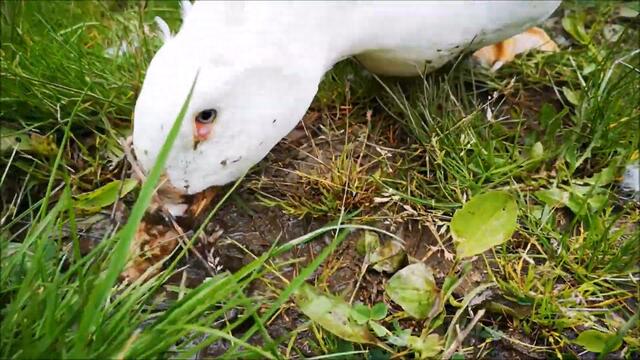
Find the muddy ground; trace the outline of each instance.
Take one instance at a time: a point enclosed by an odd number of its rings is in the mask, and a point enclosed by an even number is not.
[[[338,120],[327,114],[322,115],[310,113],[305,120],[305,125],[297,128],[273,150],[263,165],[246,180],[246,185],[229,198],[207,227],[205,239],[195,247],[200,256],[189,255],[184,264],[189,286],[196,286],[206,277],[216,271],[236,271],[273,247],[274,243],[283,244],[334,221],[335,217],[294,216],[287,213],[279,206],[265,206],[258,198],[258,193],[279,197],[295,194],[309,198],[318,196],[316,187],[305,182],[304,174],[330,178],[332,171],[328,165],[337,155],[345,153],[344,130],[330,129],[329,124]],[[371,206],[363,211],[356,223],[362,222],[387,231],[402,239],[407,256],[403,262],[423,261],[433,269],[436,281],[440,287],[448,274],[460,271],[460,265],[454,267],[453,245],[445,233],[437,234],[442,229],[438,218],[427,218],[404,208],[392,209],[376,206],[375,199],[353,195],[350,199],[352,206],[369,202]],[[370,305],[384,301],[385,284],[392,274],[384,273],[369,269],[362,273],[364,257],[356,251],[356,243],[365,233],[356,229],[315,272],[309,282],[344,298]],[[352,160],[364,165],[366,172],[374,172],[376,167],[384,166],[384,162],[375,160],[380,148],[386,149],[388,156],[403,156],[400,144],[396,143],[398,154],[389,143],[377,144],[362,134],[366,132],[365,119],[350,124],[347,143],[357,150],[351,153]],[[304,266],[318,255],[331,241],[334,233],[327,233],[272,260],[275,264],[297,260],[278,269],[279,275],[289,280],[295,277]],[[267,326],[270,337],[287,339],[290,333],[305,326],[309,321],[291,302]],[[462,296],[488,277],[483,260],[477,259],[471,263],[472,269],[454,294]],[[283,288],[287,285],[276,276],[267,275],[264,279],[257,281],[250,290],[256,295],[275,299],[278,294],[272,290],[274,282]],[[308,329],[298,333],[295,348],[304,356],[317,355],[309,343],[313,336]],[[199,358],[205,358],[220,355],[227,350],[229,342],[219,341],[200,351]],[[388,122],[386,133],[396,133],[397,138],[403,137],[397,125]],[[420,324],[408,320],[401,322],[403,328],[419,328]],[[256,334],[250,341],[260,345],[261,336]],[[380,235],[382,243],[392,240],[390,236]],[[467,345],[483,341],[469,337]],[[387,301],[393,312],[402,310]],[[181,281],[182,273],[173,277],[176,282]],[[506,348],[501,351],[505,354],[513,353]],[[241,336],[243,325],[236,336]],[[270,282],[268,287],[260,281]]]

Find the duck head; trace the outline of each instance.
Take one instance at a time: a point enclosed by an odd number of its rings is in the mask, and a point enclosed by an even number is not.
[[[213,186],[221,186],[238,179],[265,156],[301,119],[315,95],[322,71],[293,67],[280,60],[262,57],[235,49],[212,51],[198,42],[179,34],[161,47],[150,64],[134,110],[133,145],[137,157],[145,172],[151,169],[187,95],[197,73],[198,78],[181,128],[166,164],[166,177],[172,188],[182,192],[186,195],[196,193]]]

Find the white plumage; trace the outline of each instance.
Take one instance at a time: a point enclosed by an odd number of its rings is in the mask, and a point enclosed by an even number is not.
[[[367,68],[381,74],[408,76],[436,69],[466,50],[473,50],[512,36],[543,20],[557,8],[559,1],[517,1],[346,2],[196,2],[193,7],[183,4],[184,21],[181,30],[173,37],[169,37],[150,64],[135,110],[134,127],[134,149],[144,169],[150,169],[198,70],[199,76],[185,120],[166,166],[166,172],[172,185],[186,193],[196,193],[213,185],[223,185],[236,179],[264,157],[300,120],[314,97],[322,77],[338,61],[355,54]],[[215,110],[213,124],[196,121],[211,113],[204,110]]]
[[[630,164],[626,166],[621,184],[623,190],[630,193],[633,198],[637,201],[640,201],[640,163],[636,163]]]

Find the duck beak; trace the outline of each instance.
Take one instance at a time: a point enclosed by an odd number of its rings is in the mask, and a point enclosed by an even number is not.
[[[183,229],[185,225],[190,229],[200,215],[205,214],[205,210],[215,198],[219,191],[220,187],[211,187],[193,195],[188,195],[179,189],[171,185],[168,179],[164,177],[164,182],[158,189],[156,201],[147,211],[137,230],[130,250],[131,252],[130,259],[125,269],[121,274],[121,279],[127,282],[132,282],[143,276],[149,276],[158,272],[158,264],[166,260],[173,252],[178,245],[178,238],[185,235]]]
[[[165,173],[161,178],[161,184],[158,189],[157,192],[158,207],[163,207],[173,216],[183,216],[188,207],[187,200],[187,195],[185,191],[172,185]]]
[[[215,186],[210,187],[200,192],[193,194],[188,194],[170,183],[168,178],[164,177],[164,181],[158,190],[158,199],[161,203],[160,205],[170,213],[174,217],[178,217],[188,219],[194,219],[200,216],[202,213],[211,203],[219,192],[221,187]]]

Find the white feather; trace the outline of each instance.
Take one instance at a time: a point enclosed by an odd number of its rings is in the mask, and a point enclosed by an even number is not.
[[[630,164],[626,166],[621,185],[622,189],[625,191],[631,192],[635,198],[640,198],[640,163],[636,163],[634,164]]]
[[[184,20],[190,12],[193,6],[193,4],[188,0],[181,0],[180,3],[181,12],[181,16],[182,20]]]
[[[183,22],[179,33],[162,47],[151,62],[135,108],[133,138],[136,155],[145,169],[151,168],[197,73],[199,77],[182,127],[166,165],[166,173],[172,185],[189,193],[196,193],[211,186],[232,182],[261,160],[301,119],[316,94],[320,80],[333,65],[347,57],[355,55],[365,67],[374,72],[387,75],[412,76],[437,69],[466,50],[471,51],[517,34],[543,20],[556,9],[561,1],[475,1],[357,1],[225,2],[213,1],[181,2]],[[194,142],[197,114],[206,109],[217,109],[217,117],[206,140]],[[167,41],[171,36],[165,22],[156,20]]]
[[[154,20],[158,27],[159,32],[159,36],[163,39],[163,42],[167,42],[172,38],[172,34],[169,25],[167,24],[165,20],[158,16],[154,16]]]

